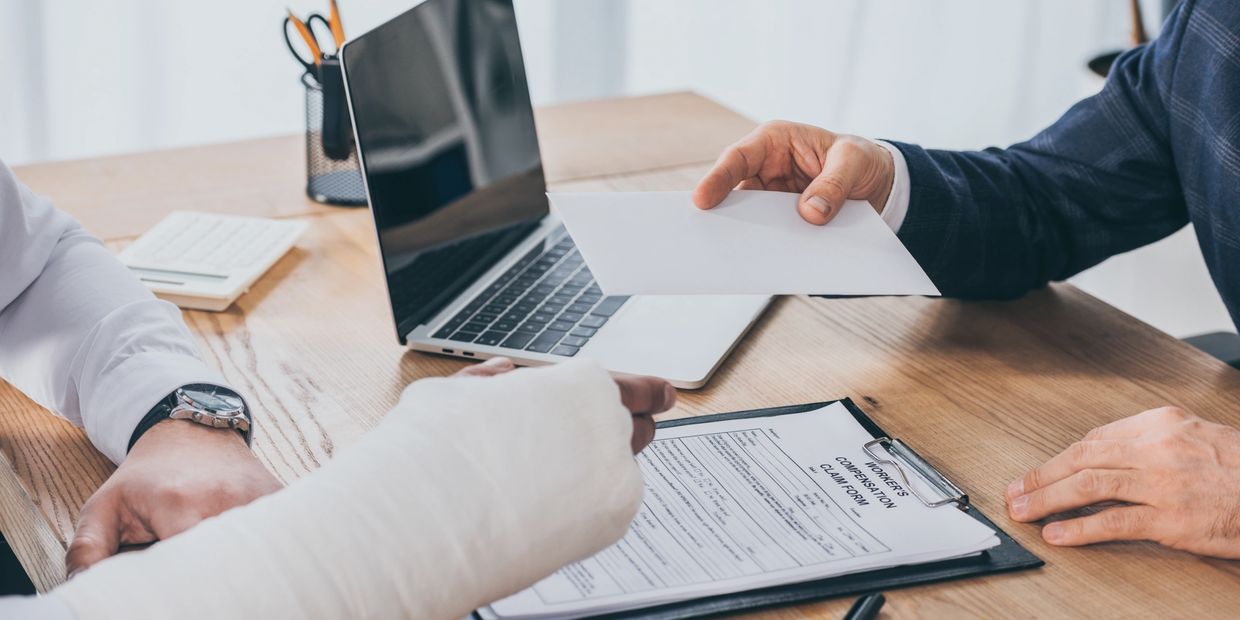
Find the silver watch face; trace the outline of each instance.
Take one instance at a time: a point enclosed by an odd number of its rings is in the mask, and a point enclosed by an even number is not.
[[[214,389],[186,388],[180,390],[185,399],[197,408],[208,412],[222,414],[235,414],[241,412],[244,408],[244,403],[240,397],[230,392]]]

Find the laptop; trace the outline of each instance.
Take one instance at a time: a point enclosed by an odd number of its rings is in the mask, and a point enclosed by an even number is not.
[[[534,119],[512,0],[429,0],[343,46],[341,57],[368,200],[375,223],[393,315],[400,342],[420,351],[476,359],[505,356],[522,365],[540,365],[583,357],[595,359],[611,371],[663,377],[682,389],[701,387],[769,304],[770,296],[603,296],[563,226],[550,213]]]

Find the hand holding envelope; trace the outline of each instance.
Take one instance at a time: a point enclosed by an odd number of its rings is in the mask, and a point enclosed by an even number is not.
[[[662,294],[849,295],[939,295],[938,289],[872,207],[861,201],[848,201],[832,221],[823,227],[805,222],[796,211],[799,193],[736,190],[709,212],[695,208],[689,192],[581,193],[548,193],[554,211],[562,220],[603,292],[608,295]]]

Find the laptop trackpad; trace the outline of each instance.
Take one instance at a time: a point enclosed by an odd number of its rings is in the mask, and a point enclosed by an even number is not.
[[[766,296],[639,296],[631,299],[582,351],[582,356],[597,360],[610,370],[626,373],[663,377],[679,387],[692,388],[701,386],[748,328],[757,318],[771,299]]]

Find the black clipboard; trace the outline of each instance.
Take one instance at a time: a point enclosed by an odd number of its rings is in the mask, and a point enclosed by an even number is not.
[[[1001,545],[976,556],[919,565],[880,569],[812,581],[753,590],[592,617],[600,619],[659,620],[675,620],[733,613],[816,601],[957,579],[1041,567],[1045,562],[1024,548],[976,508],[968,504],[968,496],[898,439],[893,439],[850,399],[679,419],[658,423],[659,429],[721,421],[774,416],[810,412],[840,401],[856,420],[875,440],[872,445],[893,446],[880,458],[897,466],[903,475],[917,475],[944,494],[941,498],[920,498],[928,503],[949,501],[996,532]]]

